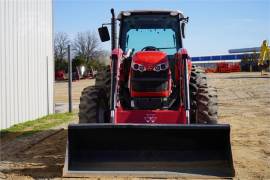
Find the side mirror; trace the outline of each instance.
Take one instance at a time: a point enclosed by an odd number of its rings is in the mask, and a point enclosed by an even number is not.
[[[99,35],[102,42],[109,41],[110,39],[110,37],[108,29],[106,26],[101,26],[103,27],[98,28]]]
[[[185,23],[181,23],[181,27],[182,37],[185,38],[185,26],[186,24]]]

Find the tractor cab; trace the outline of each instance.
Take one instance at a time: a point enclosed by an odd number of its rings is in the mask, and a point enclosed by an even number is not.
[[[182,46],[182,39],[180,31],[181,19],[185,17],[180,12],[176,11],[124,11],[119,14],[117,19],[120,21],[119,47],[126,53],[130,49],[134,50],[134,52],[143,51],[161,51],[165,52],[169,55],[175,54]]]

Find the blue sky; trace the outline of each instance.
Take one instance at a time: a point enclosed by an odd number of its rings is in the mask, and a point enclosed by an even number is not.
[[[236,48],[240,48],[260,46],[261,42],[265,39],[270,40],[270,0],[182,0],[98,0],[54,0],[54,32],[66,32],[72,38],[79,32],[88,31],[97,31],[97,29],[102,23],[110,21],[110,8],[114,8],[117,14],[120,10],[141,9],[170,9],[182,11],[185,15],[191,17],[186,29],[186,38],[184,44],[191,56],[197,56],[223,54],[227,54],[229,49]],[[102,46],[109,50],[111,43],[103,43]]]

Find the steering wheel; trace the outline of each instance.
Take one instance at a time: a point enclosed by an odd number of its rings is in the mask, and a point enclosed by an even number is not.
[[[158,51],[160,50],[156,47],[152,46],[147,46],[143,48],[142,47],[141,51]]]

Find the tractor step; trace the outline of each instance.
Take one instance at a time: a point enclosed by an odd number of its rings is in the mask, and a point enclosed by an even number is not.
[[[68,126],[68,142],[65,165],[63,171],[63,176],[67,177],[116,176],[156,177],[178,177],[187,176],[202,177],[206,176],[229,177],[234,177],[234,172],[230,141],[230,125],[161,125],[153,124],[149,125],[135,124],[123,124],[118,125],[108,124],[77,124]]]

